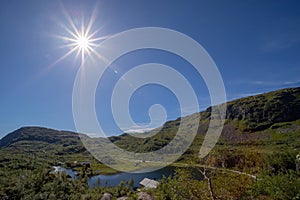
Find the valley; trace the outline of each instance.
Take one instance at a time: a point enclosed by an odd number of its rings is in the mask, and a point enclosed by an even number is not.
[[[160,178],[160,186],[155,189],[145,191],[157,199],[164,199],[168,196],[173,199],[183,199],[188,196],[192,196],[197,199],[201,193],[203,199],[210,199],[210,190],[206,184],[211,183],[216,199],[293,199],[300,198],[300,180],[299,171],[300,161],[296,159],[300,152],[300,88],[288,88],[268,93],[249,97],[228,102],[226,120],[221,136],[212,151],[203,159],[199,158],[199,150],[206,132],[211,114],[209,108],[200,113],[201,119],[198,123],[192,115],[166,122],[159,133],[150,138],[137,138],[125,133],[119,136],[114,136],[109,138],[114,145],[131,152],[140,153],[149,152],[161,149],[171,141],[174,137],[181,120],[188,122],[184,129],[188,135],[189,128],[199,123],[198,132],[192,144],[186,152],[170,166],[177,167],[172,177]],[[104,145],[105,149],[102,153],[109,156],[112,146],[102,142],[101,138],[90,138],[84,134],[38,127],[24,127],[6,135],[0,141],[0,199],[16,199],[25,198],[38,199],[43,197],[51,199],[97,199],[105,192],[110,192],[115,197],[127,196],[132,199],[136,198],[136,191],[132,190],[133,186],[137,187],[137,183],[122,182],[112,187],[101,184],[97,187],[89,188],[88,181],[91,177],[119,174],[121,172],[102,164],[89,153],[80,139],[84,138],[91,143]],[[149,168],[159,168],[161,164],[165,164],[162,156],[159,161],[149,159],[129,158],[124,157],[122,163],[116,163],[134,171]],[[50,173],[57,164],[68,169],[72,169],[78,172],[78,179],[69,179],[66,175],[52,176]],[[200,181],[192,178],[195,170],[204,176]],[[175,187],[178,193],[176,198],[170,193]],[[55,185],[55,189],[44,189]],[[189,184],[183,184],[189,179]],[[66,192],[66,183],[69,188]],[[28,188],[25,193],[24,187]]]

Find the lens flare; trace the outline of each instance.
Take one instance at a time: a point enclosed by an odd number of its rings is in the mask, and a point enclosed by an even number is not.
[[[53,64],[55,64],[61,61],[70,55],[76,52],[76,60],[81,55],[81,65],[83,65],[85,61],[85,56],[96,55],[98,58],[103,59],[97,52],[93,49],[98,46],[100,41],[105,40],[109,36],[96,37],[100,29],[93,31],[94,27],[95,17],[95,9],[86,25],[83,20],[83,16],[79,21],[81,21],[81,25],[77,26],[75,24],[78,20],[78,18],[72,19],[70,15],[64,10],[64,13],[68,23],[66,24],[61,24],[61,27],[65,30],[66,34],[62,36],[63,35],[57,35],[55,36],[63,40],[66,44],[61,47],[70,49]]]
[[[80,36],[77,40],[77,45],[80,49],[82,51],[88,50],[89,46],[90,48],[90,43],[89,38],[82,36]]]

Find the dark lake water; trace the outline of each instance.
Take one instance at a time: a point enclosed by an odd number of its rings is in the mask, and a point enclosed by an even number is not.
[[[88,183],[89,187],[110,186],[116,186],[122,181],[128,181],[132,178],[134,181],[134,187],[140,187],[139,182],[145,178],[147,178],[155,180],[161,180],[163,176],[167,177],[169,176],[173,176],[175,171],[176,167],[170,166],[154,171],[150,172],[135,171],[135,173],[131,173],[123,172],[115,174],[109,175],[99,175],[93,176],[89,178]],[[71,177],[75,179],[77,179],[77,172],[72,170],[73,169],[68,169],[58,166],[54,166],[54,171],[61,172],[63,171]],[[202,179],[202,175],[197,171],[191,168],[194,178],[199,180]]]
[[[160,180],[164,176],[168,177],[169,176],[174,174],[175,168],[176,167],[169,166],[164,168],[163,168],[156,171],[143,173],[136,173],[138,172],[132,173],[122,172],[117,174],[109,175],[99,175],[91,177],[88,182],[89,187],[98,187],[98,179],[100,179],[100,186],[116,186],[122,181],[126,181],[131,179],[131,177],[134,181],[134,187],[140,187],[139,182],[145,178],[147,178],[155,180]]]

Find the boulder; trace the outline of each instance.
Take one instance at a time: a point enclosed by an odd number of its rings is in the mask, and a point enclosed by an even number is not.
[[[141,192],[137,193],[137,196],[138,200],[154,200],[154,197],[151,195],[145,192]]]
[[[102,200],[111,200],[112,199],[112,195],[109,193],[104,193],[101,199]]]

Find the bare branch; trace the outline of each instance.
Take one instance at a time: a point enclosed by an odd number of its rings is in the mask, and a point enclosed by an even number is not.
[[[212,186],[211,179],[207,176],[206,171],[206,167],[205,164],[202,171],[200,168],[197,168],[206,180],[207,180],[208,188],[210,192],[211,198],[213,200],[215,200],[213,187]]]

